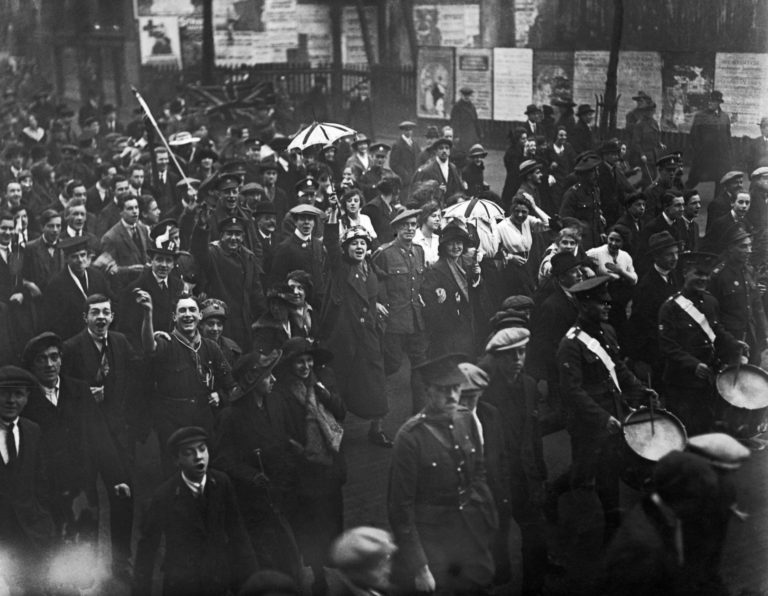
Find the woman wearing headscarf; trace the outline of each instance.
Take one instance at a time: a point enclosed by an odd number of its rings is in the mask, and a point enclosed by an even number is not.
[[[343,429],[341,425],[345,412],[342,400],[335,388],[332,371],[326,366],[334,358],[330,352],[317,347],[306,338],[297,337],[289,340],[282,346],[283,356],[275,369],[276,383],[272,392],[282,408],[290,444],[298,458],[297,470],[296,507],[290,518],[305,563],[311,567],[314,575],[313,594],[325,594],[327,589],[323,570],[332,540],[343,531],[343,500],[342,487],[346,480],[346,464],[341,448]]]
[[[333,367],[340,393],[348,410],[363,419],[370,420],[369,441],[378,446],[392,447],[392,440],[382,431],[382,419],[388,412],[383,358],[380,343],[380,337],[388,311],[379,299],[380,285],[375,271],[368,261],[372,240],[368,230],[361,226],[353,226],[344,230],[339,238],[341,224],[338,209],[334,208],[327,221],[324,240],[328,254],[329,280],[320,320],[320,337],[334,355]]]

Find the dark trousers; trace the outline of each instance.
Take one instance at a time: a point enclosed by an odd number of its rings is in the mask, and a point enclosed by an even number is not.
[[[510,484],[511,488],[511,495],[512,515],[520,528],[521,536],[521,549],[523,573],[522,588],[522,594],[539,594],[544,586],[544,582],[548,555],[545,533],[545,519],[540,505],[532,501],[526,479],[522,477],[513,477]]]
[[[385,375],[389,376],[397,372],[401,367],[404,356],[408,357],[412,368],[426,360],[428,342],[424,331],[410,334],[385,333],[382,339],[381,345],[384,362]],[[412,370],[411,374],[412,410],[414,414],[420,411],[424,404],[424,386],[420,374]]]

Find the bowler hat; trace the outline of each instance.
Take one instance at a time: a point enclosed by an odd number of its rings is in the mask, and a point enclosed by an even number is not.
[[[709,100],[714,102],[723,103],[724,99],[723,98],[723,93],[718,90],[713,90],[710,95]]]
[[[233,370],[233,375],[236,381],[241,387],[243,394],[238,394],[233,400],[237,399],[254,388],[257,383],[269,375],[278,363],[282,355],[282,350],[276,349],[267,354],[256,351],[251,352],[240,357],[237,362]]]
[[[266,215],[277,215],[277,210],[275,205],[271,201],[265,200],[267,201],[260,201],[256,202],[252,210],[252,215],[254,220],[261,216]]]
[[[556,278],[583,264],[583,260],[570,252],[561,252],[555,254],[550,261],[551,267],[550,271],[553,278]]]
[[[586,279],[570,287],[568,291],[575,296],[579,300],[610,299],[607,288],[607,284],[612,278],[606,275],[601,275]]]
[[[286,151],[292,139],[282,136],[276,136],[271,139],[268,144],[271,149],[277,153],[281,153]]]
[[[183,447],[192,443],[207,442],[209,438],[207,433],[203,428],[195,426],[188,426],[177,429],[168,439],[166,445],[168,451],[175,455]]]
[[[496,332],[486,344],[485,349],[486,353],[496,353],[505,351],[524,346],[527,344],[530,338],[530,331],[524,327],[506,327]]]
[[[207,158],[211,159],[214,161],[218,161],[218,153],[212,149],[208,148],[202,148],[195,151],[194,159],[199,162],[200,161]]]
[[[59,240],[58,247],[61,249],[64,256],[87,249],[88,245],[88,238],[84,236],[78,237],[70,237]]]
[[[150,244],[147,248],[147,253],[151,255],[155,254],[171,256],[175,257],[179,255],[179,246],[173,232],[174,229],[178,229],[178,223],[172,219],[168,219],[160,222],[153,227],[150,233]]]
[[[470,148],[469,152],[468,157],[472,158],[473,157],[487,157],[488,153],[481,144],[475,144]]]
[[[30,372],[14,365],[8,365],[0,367],[0,387],[5,388],[16,388],[27,387],[32,388],[38,386],[38,381]]]
[[[435,151],[439,146],[444,145],[448,145],[449,148],[453,147],[453,140],[443,137],[441,137],[436,139],[432,142],[431,147]]]
[[[424,382],[428,384],[440,386],[447,386],[460,385],[465,381],[465,377],[458,366],[459,363],[467,360],[466,354],[448,353],[421,363],[412,367],[413,370],[418,370]]]
[[[535,104],[529,104],[526,109],[524,113],[528,115],[541,112],[541,108],[540,108]]]
[[[22,357],[23,364],[26,368],[30,368],[36,356],[42,351],[52,347],[56,347],[62,349],[63,343],[60,336],[50,331],[46,331],[30,339],[26,344],[23,350]]]

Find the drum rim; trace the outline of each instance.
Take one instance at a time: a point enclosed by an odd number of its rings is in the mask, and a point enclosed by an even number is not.
[[[646,458],[633,447],[627,439],[626,430],[625,426],[632,426],[627,424],[631,417],[640,413],[645,414],[650,414],[650,409],[646,406],[641,406],[628,414],[622,423],[622,437],[625,445],[638,457],[645,461],[655,464],[659,461]],[[657,416],[672,420],[676,424],[678,429],[682,432],[682,449],[685,449],[688,443],[688,437],[687,430],[683,422],[672,412],[663,408],[654,408],[653,413]],[[675,451],[680,449],[671,449],[670,452]]]
[[[729,372],[737,369],[740,374],[745,371],[749,374],[754,374],[759,377],[763,378],[768,386],[768,372],[755,365],[749,364],[743,364],[741,365],[729,365],[722,369],[717,375],[715,381],[715,386],[717,390],[717,395],[730,406],[738,410],[753,412],[759,412],[764,410],[768,410],[768,404],[758,408],[747,408],[735,405],[720,392],[720,382],[727,382],[724,375]]]

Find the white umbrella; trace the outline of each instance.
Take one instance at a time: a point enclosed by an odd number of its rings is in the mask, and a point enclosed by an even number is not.
[[[502,220],[505,216],[501,207],[491,200],[474,198],[469,200],[454,204],[444,210],[443,216],[447,218],[456,217],[464,218],[465,220],[478,219],[490,222],[496,222]]]
[[[356,134],[356,131],[346,126],[340,124],[324,122],[315,122],[308,127],[300,131],[293,139],[288,146],[288,150],[295,149],[300,150],[312,145],[331,143],[345,136]]]

